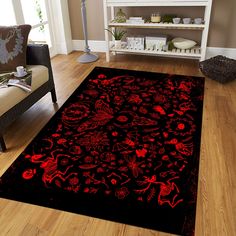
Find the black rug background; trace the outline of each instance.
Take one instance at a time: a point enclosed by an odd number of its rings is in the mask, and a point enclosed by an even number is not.
[[[195,77],[116,69],[96,67],[28,146],[0,179],[0,197],[34,204],[115,221],[172,233],[186,235],[192,235],[194,231],[197,191],[198,173],[202,112],[202,106],[204,87],[204,79],[200,77]],[[163,178],[159,177],[163,183],[178,175],[178,179],[171,180],[171,183],[175,183],[181,191],[177,194],[179,199],[184,199],[172,208],[166,201],[163,205],[157,204],[157,196],[160,191],[160,184],[151,185],[157,195],[148,202],[144,200],[149,194],[143,196],[142,201],[138,201],[131,188],[133,184],[144,180],[143,176],[148,174],[149,180],[153,175],[158,176],[159,172],[148,166],[151,162],[145,161],[145,165],[142,169],[146,174],[133,172],[129,169],[124,173],[130,176],[134,176],[128,189],[134,195],[122,197],[126,192],[120,192],[120,199],[115,197],[116,189],[113,185],[109,186],[110,193],[105,195],[103,187],[95,193],[86,193],[81,190],[86,188],[83,175],[79,175],[79,183],[69,184],[68,180],[63,181],[58,177],[53,178],[51,183],[49,178],[46,183],[41,180],[45,170],[40,166],[42,162],[34,163],[29,160],[34,155],[43,155],[40,160],[48,161],[52,156],[52,151],[58,150],[55,155],[63,164],[58,165],[63,172],[66,168],[65,159],[70,159],[65,155],[80,156],[70,149],[75,146],[75,142],[71,138],[81,133],[80,138],[87,134],[91,135],[92,129],[104,135],[104,131],[117,132],[121,137],[116,139],[109,136],[113,146],[117,143],[123,144],[120,151],[130,161],[129,155],[134,156],[136,150],[149,150],[138,159],[149,158],[153,151],[150,147],[153,143],[162,141],[162,144],[158,144],[157,151],[164,147],[165,153],[157,153],[153,161],[156,165],[161,164],[161,172],[170,171]],[[81,151],[91,158],[91,153],[96,152],[92,158],[112,150],[102,144],[91,148],[88,140],[82,138],[84,145]],[[176,151],[175,144],[164,143],[177,138],[179,142],[193,144],[193,147],[187,146],[187,151],[192,150],[191,156]],[[141,142],[145,129],[153,130],[159,135],[150,136],[154,131],[145,132],[156,141]],[[90,122],[99,112],[108,118],[104,120],[100,116],[96,119],[101,119],[99,124]],[[132,120],[134,128],[126,125],[123,120],[125,116]],[[76,107],[69,111],[69,117],[66,109],[77,102],[85,106]],[[76,115],[84,117],[74,120],[72,115],[78,107],[81,113]],[[151,93],[151,100],[143,105],[147,90]],[[24,172],[28,170],[37,170],[34,174],[27,172],[29,180],[22,178]],[[149,119],[144,121],[138,118],[141,117],[140,106],[146,109],[148,113],[143,113],[142,117]],[[174,112],[183,102],[191,106]],[[114,97],[121,91],[129,91],[115,100]],[[128,108],[134,108],[131,119],[129,115]],[[126,132],[131,132],[130,140],[127,142]],[[177,123],[186,122],[176,130]],[[171,130],[166,138],[166,126]],[[165,155],[168,156],[167,160],[159,159]],[[89,163],[91,174],[93,170],[92,163]],[[89,106],[89,111],[85,108],[89,103],[94,105]],[[66,141],[57,143],[64,137]],[[150,121],[151,124],[139,125]],[[177,173],[184,164],[185,168]],[[159,106],[153,111],[153,105]],[[120,180],[114,177],[112,182]],[[173,184],[173,193],[177,191]],[[66,189],[69,185],[75,189]],[[67,141],[72,143],[65,147]],[[70,176],[78,177],[75,173]],[[76,193],[75,187],[80,188]],[[115,120],[116,127],[111,120]],[[159,125],[151,123],[157,121]],[[71,130],[72,134],[65,134]],[[99,98],[100,103],[95,105]],[[93,129],[87,127],[94,125]],[[156,125],[160,130],[155,130]],[[59,138],[54,134],[60,134]],[[120,153],[116,149],[114,153]],[[110,117],[113,109],[112,119]],[[163,98],[159,102],[159,97]],[[82,127],[79,132],[78,127]],[[81,159],[77,162],[81,164]],[[138,84],[137,79],[142,85]],[[138,134],[136,138],[134,133]],[[55,137],[51,138],[53,133]],[[74,167],[67,170],[75,169]],[[173,194],[170,199],[174,198]]]

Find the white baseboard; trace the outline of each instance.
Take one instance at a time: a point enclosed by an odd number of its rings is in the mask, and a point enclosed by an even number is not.
[[[88,43],[90,50],[94,52],[105,52],[106,50],[106,45],[105,41],[101,41],[89,40]],[[85,44],[84,40],[72,40],[73,49],[76,51],[83,51],[85,46]]]
[[[65,42],[61,42],[63,43],[55,43],[57,53],[60,54],[66,54],[66,55],[73,51],[74,49],[73,45],[70,44]]]
[[[236,48],[224,48],[212,47],[208,47],[206,53],[206,59],[219,55],[221,55],[234,59],[236,59]],[[90,50],[96,52],[105,52],[106,50],[106,45],[105,41],[99,41],[89,40],[88,42]],[[73,50],[78,51],[83,51],[84,49],[84,40],[72,40]]]
[[[236,59],[236,48],[224,48],[212,47],[208,47],[207,50],[206,55],[206,59],[219,55],[221,55],[234,59]]]

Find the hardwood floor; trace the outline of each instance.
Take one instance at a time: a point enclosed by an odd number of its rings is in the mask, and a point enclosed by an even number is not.
[[[223,85],[206,78],[201,151],[197,206],[196,227],[196,236],[231,236],[236,235],[236,81]],[[76,62],[79,52],[75,52],[67,56],[63,55],[56,56],[52,61],[58,100],[58,105],[53,106],[49,93],[11,125],[5,135],[6,142],[8,149],[5,153],[0,153],[0,176],[4,173],[10,165],[45,124],[95,66],[100,66],[129,69],[191,75],[200,75],[197,61],[165,58],[126,55],[120,55],[113,57],[110,63],[105,62],[105,54],[99,54],[100,58],[96,63],[82,65]],[[0,235],[20,235],[24,236],[41,235],[55,235],[116,236],[166,236],[170,234],[155,231],[107,221],[70,213],[3,199],[0,199]]]

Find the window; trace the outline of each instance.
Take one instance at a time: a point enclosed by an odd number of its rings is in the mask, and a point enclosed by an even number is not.
[[[67,1],[51,0],[0,0],[0,8],[1,12],[0,17],[0,25],[10,26],[9,25],[29,24],[33,27],[29,35],[29,41],[32,43],[46,43],[49,45],[50,55],[53,56],[59,53],[66,54],[72,51],[72,41],[71,36]]]
[[[25,24],[29,24],[33,27],[29,35],[29,43],[46,43],[49,45],[50,51],[52,51],[53,43],[53,38],[51,28],[52,28],[49,22],[49,10],[48,2],[50,1],[44,0],[0,0],[1,11],[0,18],[0,25],[4,25],[9,26],[7,25]]]
[[[51,39],[49,30],[49,26],[46,8],[44,0],[30,0],[32,1],[26,0],[21,0],[21,3],[24,20],[24,23],[32,25],[32,29],[29,36],[29,41],[36,43],[47,43],[51,48]]]
[[[11,25],[15,25],[16,23],[16,22],[13,6],[12,7],[12,2],[8,0],[7,1],[5,0],[0,0],[1,11],[0,18],[0,25],[4,25],[8,26]]]

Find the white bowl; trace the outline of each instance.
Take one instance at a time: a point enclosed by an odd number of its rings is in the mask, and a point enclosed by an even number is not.
[[[194,20],[194,24],[202,24],[202,18],[195,18]]]
[[[182,18],[173,18],[173,23],[175,24],[179,24],[181,19]]]
[[[183,18],[183,23],[186,24],[190,24],[191,22],[191,18]]]
[[[174,38],[172,41],[175,47],[179,49],[189,49],[193,47],[197,44],[195,41],[187,39],[181,38]]]

